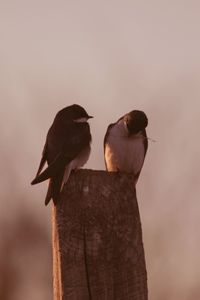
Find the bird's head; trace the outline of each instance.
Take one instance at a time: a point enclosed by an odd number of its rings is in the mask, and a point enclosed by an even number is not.
[[[56,118],[60,120],[61,121],[63,120],[64,122],[68,121],[81,122],[87,122],[88,119],[93,118],[92,116],[88,115],[88,114],[85,109],[82,106],[75,104],[72,105],[67,107],[61,110],[57,113]]]
[[[129,134],[136,134],[141,131],[145,129],[146,128],[148,124],[148,120],[146,114],[142,111],[136,110],[134,110],[130,112],[123,117],[124,123],[126,127]]]

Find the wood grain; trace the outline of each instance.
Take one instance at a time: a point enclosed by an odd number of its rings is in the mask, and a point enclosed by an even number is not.
[[[140,219],[135,189],[133,185],[134,179],[131,175],[120,173],[111,173],[103,171],[85,170],[80,170],[71,175],[69,180],[65,186],[59,202],[53,210],[53,238],[54,282],[54,300],[147,300],[147,278],[143,245]]]

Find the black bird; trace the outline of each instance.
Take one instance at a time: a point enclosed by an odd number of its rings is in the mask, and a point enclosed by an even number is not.
[[[133,110],[120,118],[117,122],[109,125],[104,139],[104,155],[106,167],[107,171],[118,171],[130,173],[134,173],[135,183],[136,184],[142,168],[147,150],[148,146],[148,142],[145,128],[146,128],[148,124],[148,120],[146,114],[142,111],[137,110]]]
[[[72,170],[82,167],[88,160],[90,153],[90,147],[91,139],[90,128],[88,123],[88,119],[93,117],[88,115],[84,108],[76,104],[74,104],[63,109],[58,112],[47,134],[46,141],[43,151],[41,161],[35,178],[30,184],[36,184],[48,179],[50,179],[47,193],[45,201],[46,206],[52,198],[55,205],[57,203],[64,184],[66,183]],[[46,169],[41,173],[46,161],[48,165]]]

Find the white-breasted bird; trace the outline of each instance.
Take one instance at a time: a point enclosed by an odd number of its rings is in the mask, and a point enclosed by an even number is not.
[[[46,206],[52,198],[55,205],[58,202],[59,196],[63,186],[67,181],[72,170],[82,167],[88,160],[90,153],[90,147],[91,139],[90,128],[87,120],[92,117],[88,115],[84,108],[79,105],[74,104],[59,111],[56,115],[52,125],[47,133],[46,142],[44,147],[40,164],[35,178],[30,184],[36,184],[48,179],[50,179],[47,193],[45,201]],[[42,169],[47,161],[48,166],[42,173]]]
[[[109,125],[104,139],[104,153],[105,163],[107,171],[134,173],[135,183],[136,184],[140,174],[144,161],[148,146],[148,141],[145,128],[146,128],[148,124],[148,120],[146,115],[143,111],[137,110],[133,110],[123,116],[115,123]]]

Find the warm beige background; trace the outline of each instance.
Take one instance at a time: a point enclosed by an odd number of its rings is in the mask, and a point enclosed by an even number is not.
[[[0,158],[1,171],[0,248],[0,300],[19,300],[23,299],[36,300],[51,299],[51,276],[50,207],[44,208],[45,183],[31,188],[30,183],[37,169],[46,133],[56,112],[63,107],[73,103],[80,103],[96,118],[90,122],[93,136],[92,155],[86,167],[97,169],[104,169],[102,146],[104,133],[108,124],[132,109],[144,109],[149,118],[148,135],[158,142],[150,142],[146,161],[138,185],[138,197],[142,221],[147,263],[150,300],[200,300],[200,246],[199,161],[200,73],[200,2],[193,0],[172,1],[162,0],[141,1],[131,0],[84,1],[0,0],[0,99],[1,103],[0,130],[1,143]]]

